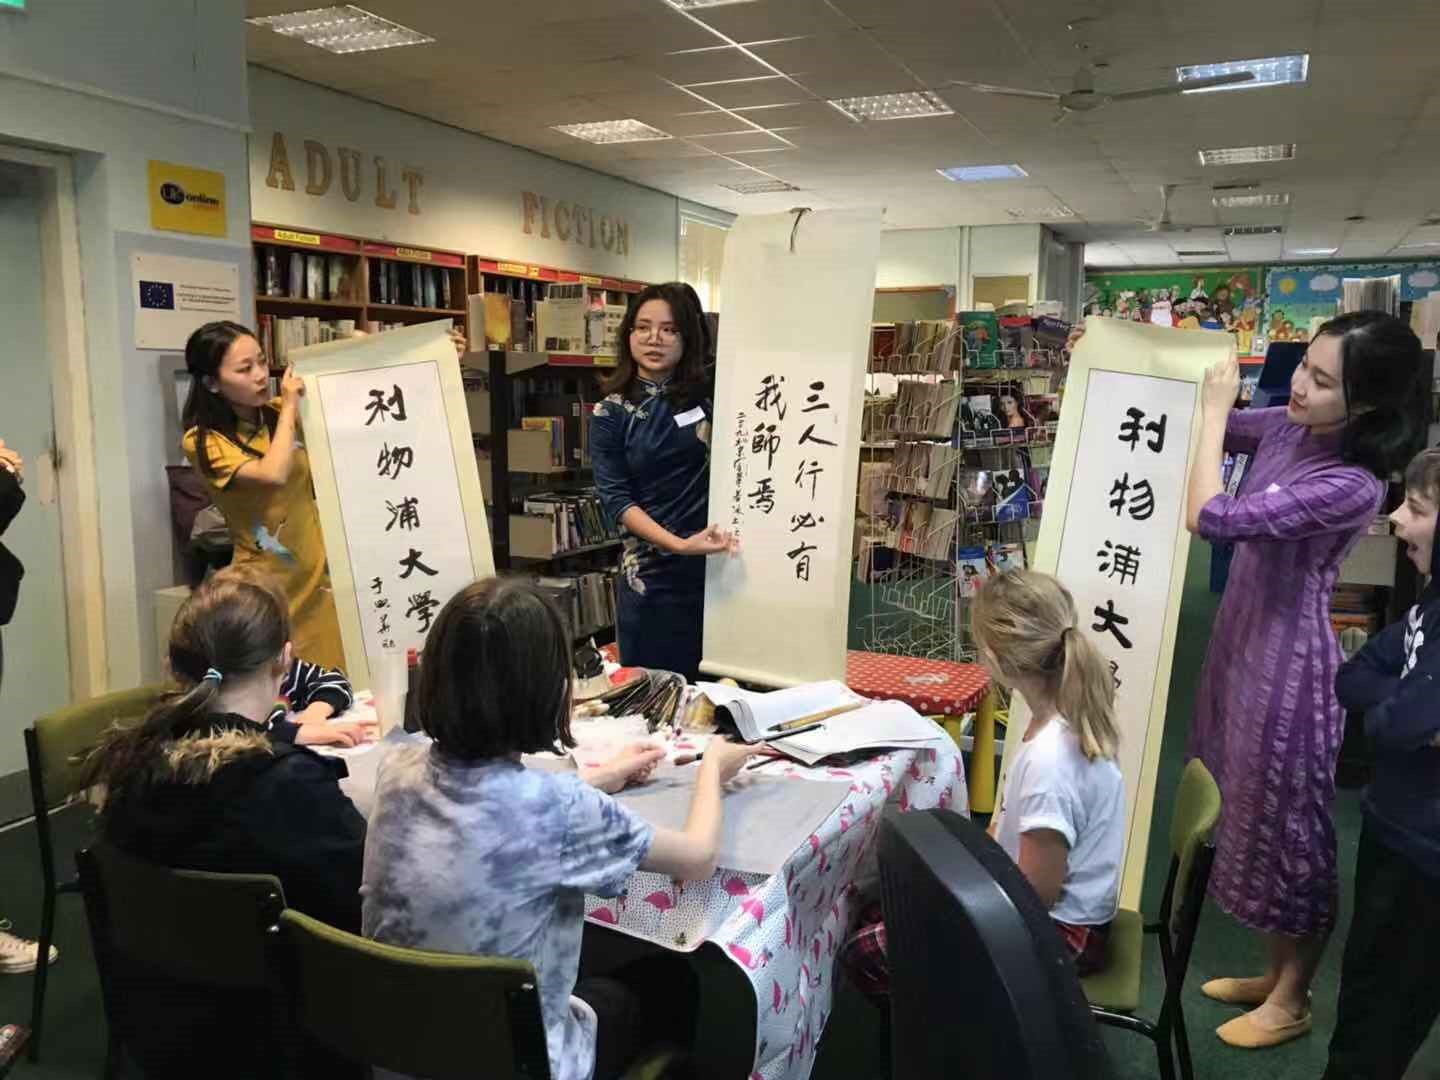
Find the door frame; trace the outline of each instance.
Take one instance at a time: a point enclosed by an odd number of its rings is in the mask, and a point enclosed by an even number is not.
[[[69,156],[0,142],[0,161],[32,167],[38,174],[42,199],[41,246],[46,348],[50,363],[55,441],[60,460],[55,470],[59,505],[69,662],[69,686],[72,700],[82,700],[105,690],[108,677],[101,533],[81,263],[73,165]]]

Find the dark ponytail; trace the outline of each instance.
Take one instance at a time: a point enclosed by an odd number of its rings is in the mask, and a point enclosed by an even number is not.
[[[1424,420],[1422,410],[1431,393],[1423,371],[1423,350],[1417,335],[1400,319],[1377,310],[1345,313],[1324,323],[1313,336],[1331,335],[1340,338],[1341,373],[1348,417],[1341,438],[1341,457],[1348,462],[1360,465],[1384,481],[1401,468],[1423,444]]]
[[[290,637],[287,606],[275,590],[262,582],[218,575],[198,588],[182,606],[172,627],[168,653],[170,670],[181,689],[162,697],[138,726],[111,729],[85,763],[85,786],[103,786],[109,793],[146,784],[163,758],[166,743],[205,731],[223,680],[252,674],[277,661]]]

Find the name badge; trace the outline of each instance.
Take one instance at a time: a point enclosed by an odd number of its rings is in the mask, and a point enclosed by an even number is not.
[[[705,418],[703,407],[698,406],[677,415],[674,418],[676,425],[681,428],[691,426],[701,421]]]

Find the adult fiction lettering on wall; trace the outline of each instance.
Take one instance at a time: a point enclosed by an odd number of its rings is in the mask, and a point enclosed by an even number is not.
[[[333,150],[319,140],[305,139],[303,143],[303,192],[309,196],[324,197],[336,193],[353,204],[365,200],[382,209],[397,210],[402,204],[410,215],[422,214],[421,199],[424,183],[424,170],[409,164],[397,165],[378,155],[368,155],[357,149],[340,145]],[[277,131],[272,134],[269,167],[265,182],[268,187],[286,191],[296,191],[297,180],[285,134]]]
[[[1163,645],[1176,547],[1183,525],[1189,439],[1196,402],[1195,382],[1119,371],[1092,370],[1085,393],[1074,469],[1055,573],[1074,595],[1081,625],[1109,661],[1116,688],[1116,713],[1123,732],[1119,764],[1127,780],[1127,797],[1134,806]]]
[[[551,239],[584,247],[599,248],[620,255],[628,255],[630,247],[630,231],[628,223],[619,217],[597,213],[589,207],[525,191],[522,195],[522,232],[527,235],[537,235],[543,239]]]

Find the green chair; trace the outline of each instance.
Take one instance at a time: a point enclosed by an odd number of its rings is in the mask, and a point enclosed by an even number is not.
[[[281,883],[272,875],[215,873],[173,869],[135,860],[102,841],[76,853],[79,886],[85,901],[109,1031],[105,1076],[118,1076],[123,1052],[133,1034],[123,996],[132,980],[172,982],[186,993],[240,993],[253,1003],[237,1022],[252,1025],[257,1045],[265,1045],[267,1023],[278,1057],[278,1014],[267,1015],[262,1006],[267,999],[278,1004],[268,966],[268,947],[285,904]],[[168,1023],[166,1017],[143,1017],[141,1024]]]
[[[290,908],[281,913],[275,965],[286,988],[290,1020],[315,1043],[346,1059],[431,1080],[470,1080],[478,1075],[546,1080],[551,1077],[537,976],[529,963],[507,958],[469,956],[396,947],[346,933]],[[682,1052],[657,1049],[628,1068],[625,1080],[658,1080],[686,1059]],[[380,1007],[384,1019],[377,1023],[377,1014],[366,1002]]]
[[[1182,1080],[1193,1080],[1193,1069],[1181,1002],[1181,996],[1215,853],[1209,838],[1221,812],[1221,796],[1214,779],[1198,758],[1186,766],[1175,802],[1170,832],[1172,858],[1157,923],[1145,925],[1139,913],[1120,909],[1111,927],[1107,968],[1080,981],[1097,1021],[1144,1035],[1156,1044],[1161,1080],[1174,1080],[1174,1056],[1178,1056]],[[1153,1022],[1134,1015],[1140,1004],[1143,935],[1157,933],[1166,986],[1159,1014]]]
[[[276,965],[287,988],[292,1020],[299,1030],[324,1047],[351,1060],[433,1080],[469,1080],[478,1075],[548,1080],[550,1073],[538,984],[533,968],[523,961],[405,949],[357,937],[289,908],[280,915]]]
[[[98,696],[41,718],[24,731],[29,781],[43,878],[42,917],[38,944],[40,961],[34,971],[29,1061],[36,1062],[39,1056],[48,968],[47,960],[53,940],[56,896],[79,891],[75,878],[61,882],[57,878],[55,853],[49,820],[50,812],[67,804],[82,792],[82,762],[110,726],[138,723],[163,693],[162,687],[150,686]]]

